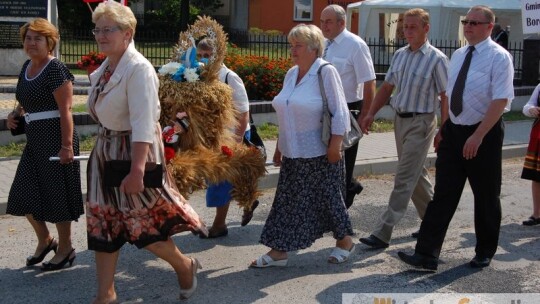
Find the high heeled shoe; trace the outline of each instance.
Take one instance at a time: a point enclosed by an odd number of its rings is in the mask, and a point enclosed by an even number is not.
[[[68,255],[60,262],[55,264],[53,263],[47,262],[42,264],[41,270],[44,271],[54,271],[62,269],[67,263],[69,263],[69,267],[71,267],[76,257],[75,250],[73,247],[72,249]]]
[[[180,289],[180,297],[179,295],[180,300],[185,300],[191,297],[195,291],[197,287],[197,273],[198,269],[202,269],[201,265],[196,258],[191,258],[192,270],[193,277],[192,286],[190,289]]]
[[[41,253],[39,256],[31,256],[27,258],[26,262],[26,266],[32,266],[37,264],[43,261],[46,256],[50,251],[54,251],[56,253],[58,245],[54,237],[52,239],[47,246]]]

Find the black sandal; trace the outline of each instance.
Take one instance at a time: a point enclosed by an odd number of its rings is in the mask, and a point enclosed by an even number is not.
[[[532,216],[530,216],[528,220],[522,222],[523,225],[528,226],[532,226],[539,225],[540,223],[540,217],[538,218],[536,218]]]

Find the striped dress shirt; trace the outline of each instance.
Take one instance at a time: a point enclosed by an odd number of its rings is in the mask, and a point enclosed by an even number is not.
[[[411,112],[422,113],[431,113],[435,111],[438,95],[446,90],[447,79],[448,59],[446,55],[426,41],[418,50],[412,51],[408,45],[400,49],[395,53],[385,79],[385,81],[391,84],[396,88],[390,103],[393,108],[399,113]]]

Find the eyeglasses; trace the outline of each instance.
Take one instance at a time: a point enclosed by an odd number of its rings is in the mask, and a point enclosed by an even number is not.
[[[91,31],[94,36],[96,36],[100,34],[100,33],[104,35],[104,36],[108,36],[111,33],[120,30],[120,27],[116,26],[117,27],[112,27],[110,28],[106,27],[102,29],[98,28],[95,28]]]
[[[465,26],[466,25],[476,26],[482,24],[488,24],[492,22],[471,21],[469,20],[460,20],[461,24]]]

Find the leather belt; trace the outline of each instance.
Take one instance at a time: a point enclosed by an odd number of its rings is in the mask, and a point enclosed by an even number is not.
[[[60,113],[58,109],[53,111],[47,111],[32,113],[26,113],[24,114],[25,120],[27,124],[31,122],[32,121],[47,119],[60,117]]]
[[[400,113],[396,112],[397,115],[401,118],[411,118],[418,115],[431,114],[433,113],[414,112],[404,112]]]

